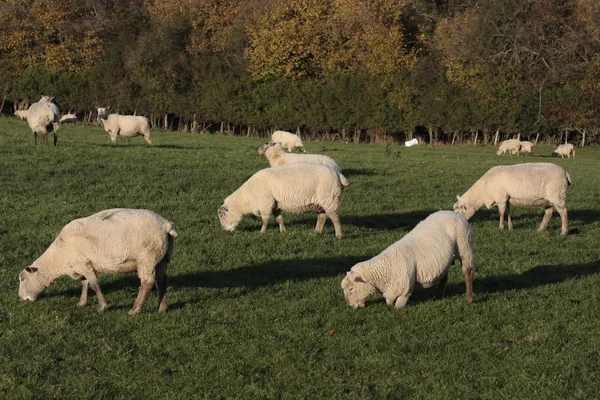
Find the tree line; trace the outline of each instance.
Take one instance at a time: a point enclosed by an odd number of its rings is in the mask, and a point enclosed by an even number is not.
[[[63,112],[71,111],[88,122],[95,121],[95,106],[110,106],[113,111],[148,116],[153,127],[198,132],[226,131],[232,134],[265,137],[276,128],[296,132],[314,139],[375,142],[412,139],[415,135],[431,143],[493,143],[512,136],[551,143],[569,141],[581,145],[599,142],[600,96],[600,3],[595,0],[110,0],[3,0],[0,5],[0,104],[5,115],[38,100],[42,93],[55,96]]]

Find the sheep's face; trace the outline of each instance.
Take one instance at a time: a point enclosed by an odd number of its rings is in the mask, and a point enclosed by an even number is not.
[[[269,146],[269,142],[266,143],[262,145],[258,148],[258,154],[260,155],[264,155],[266,151]]]
[[[40,287],[37,277],[37,268],[29,266],[22,271],[19,275],[19,298],[22,300],[26,300],[35,301],[40,292],[42,291],[43,287]]]
[[[497,155],[501,155],[502,154],[502,150],[500,149],[498,149],[496,153]]]
[[[219,207],[218,211],[219,221],[223,229],[227,231],[234,231],[241,220],[242,216],[236,213],[230,212],[224,204],[223,206]]]
[[[471,218],[475,213],[477,210],[471,205],[464,202],[461,197],[457,195],[457,197],[458,201],[453,205],[453,210],[462,214],[467,220]]]
[[[263,153],[268,155],[266,156],[268,156],[272,154],[276,154],[278,152],[282,151],[282,143],[278,142],[275,142],[271,141],[262,146],[261,149],[263,149]]]
[[[43,102],[50,103],[54,100],[54,97],[48,96],[43,95],[40,100],[39,102]]]
[[[108,118],[110,106],[106,107],[97,107],[98,118],[102,119],[106,119]]]
[[[376,291],[374,286],[366,282],[360,274],[351,270],[347,274],[342,281],[341,286],[342,287],[347,305],[355,309],[364,307],[367,297]]]

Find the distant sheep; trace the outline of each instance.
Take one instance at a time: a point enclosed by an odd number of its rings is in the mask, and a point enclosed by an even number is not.
[[[109,113],[110,106],[105,108],[97,107],[98,116],[102,121],[105,131],[110,135],[112,143],[115,143],[118,135],[129,137],[135,137],[142,134],[148,144],[152,144],[150,136],[150,126],[147,118],[140,116],[127,116]]]
[[[338,173],[341,172],[341,168],[334,159],[328,156],[315,154],[301,154],[285,153],[282,147],[282,144],[278,142],[267,142],[258,149],[258,153],[261,155],[265,155],[269,161],[271,167],[287,164],[303,162],[326,165],[336,170]]]
[[[499,147],[496,154],[498,155],[502,155],[508,151],[510,155],[515,154],[520,155],[521,144],[520,140],[516,139],[510,139],[502,142]]]
[[[37,144],[37,135],[38,133],[42,134],[44,144],[48,144],[48,133],[52,130],[54,139],[54,145],[57,146],[60,112],[56,104],[52,102],[55,97],[44,96],[36,103],[32,104],[29,108],[27,116],[27,121],[34,135],[34,144]]]
[[[520,144],[521,144],[520,153],[523,153],[521,154],[527,153],[532,154],[533,152],[533,143],[532,143],[528,141],[521,141]]]
[[[234,231],[245,214],[252,214],[263,219],[261,233],[266,232],[270,215],[275,214],[281,233],[286,232],[281,211],[287,211],[297,213],[318,213],[318,218],[315,230],[321,234],[327,217],[331,219],[334,225],[335,233],[338,238],[342,237],[341,225],[337,211],[341,202],[342,187],[347,186],[346,178],[333,169],[324,165],[305,163],[293,163],[261,170],[256,173],[224,201],[223,205],[217,210],[221,226],[228,231]]]
[[[353,266],[341,283],[346,302],[350,307],[361,308],[365,306],[365,302],[369,295],[381,291],[388,305],[393,305],[397,308],[403,308],[415,289],[431,287],[437,283],[437,299],[442,297],[450,268],[456,259],[461,260],[466,286],[466,303],[472,303],[473,253],[472,231],[466,219],[458,213],[451,211],[440,211],[432,214],[416,226],[411,232],[376,256]]]
[[[569,159],[571,155],[575,158],[575,149],[574,145],[569,143],[570,144],[563,144],[559,145],[557,149],[553,152],[553,154],[555,153],[563,158],[565,157],[566,155]]]
[[[551,217],[554,206],[561,216],[562,224],[561,234],[565,236],[568,232],[568,217],[565,205],[567,188],[571,183],[571,179],[568,173],[560,167],[551,163],[527,163],[505,166],[497,166],[492,168],[478,180],[461,196],[457,196],[458,201],[454,204],[453,209],[461,213],[469,220],[484,204],[488,209],[496,205],[498,206],[500,222],[499,227],[504,229],[504,216],[506,212],[508,223],[508,229],[512,229],[512,223],[510,215],[510,204],[522,207],[541,207],[545,208],[545,214],[538,231],[544,231]]]
[[[300,137],[295,134],[285,131],[275,131],[272,135],[272,142],[278,142],[282,143],[282,147],[287,148],[290,153],[294,147],[301,147],[303,152],[305,151],[303,143]]]
[[[77,120],[77,118],[75,114],[64,114],[60,119],[60,124],[65,124],[70,123],[74,125],[76,124]]]
[[[172,255],[174,238],[178,236],[174,225],[153,211],[133,209],[110,209],[95,214],[88,217],[74,220],[65,226],[55,240],[41,256],[19,274],[19,299],[33,301],[54,280],[60,276],[67,275],[74,279],[82,279],[82,291],[78,307],[84,307],[87,303],[88,284],[94,291],[98,299],[100,313],[104,312],[108,307],[97,280],[96,273],[112,274],[132,272],[136,271],[141,281],[140,291],[129,314],[136,314],[140,311],[155,282],[157,283],[159,294],[159,311],[167,311],[166,288],[166,270]]]
[[[21,120],[26,119],[27,119],[28,114],[28,110],[18,110],[14,112],[14,116],[16,116],[20,118]]]

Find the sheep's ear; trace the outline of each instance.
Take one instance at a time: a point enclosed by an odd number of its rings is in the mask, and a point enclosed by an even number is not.
[[[456,196],[457,200],[460,200],[461,196],[457,194]]]
[[[358,274],[356,274],[354,278],[354,282],[362,283],[366,283],[362,277]]]
[[[29,266],[25,268],[26,271],[30,273],[34,273],[37,272],[38,268],[34,267],[29,267]]]
[[[274,142],[269,142],[269,146],[271,146],[271,147],[276,145],[278,143]]]

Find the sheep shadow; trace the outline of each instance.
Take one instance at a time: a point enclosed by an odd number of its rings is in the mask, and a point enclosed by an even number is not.
[[[570,220],[574,220],[581,221],[586,224],[596,222],[600,220],[600,210],[584,209],[578,209],[574,210],[572,209],[568,209],[568,215]]]
[[[381,174],[379,173],[373,169],[364,168],[362,169],[343,169],[342,172],[343,175],[348,178],[354,176],[361,176],[359,175],[368,176],[375,176]]]
[[[410,231],[420,222],[436,211],[437,210],[420,210],[407,213],[380,214],[361,216],[345,215],[341,217],[342,226],[345,224],[352,225],[361,228],[384,230],[395,230]]]
[[[572,279],[579,278],[600,273],[600,259],[589,263],[568,265],[543,265],[537,266],[523,273],[506,275],[493,276],[477,279],[476,270],[473,285],[473,290],[475,294],[484,294],[501,293],[516,290],[527,290],[542,286],[559,283]],[[465,290],[465,283],[454,283],[446,285],[446,295],[455,295],[464,294]],[[537,293],[532,293],[532,295],[544,297],[544,295]]]

